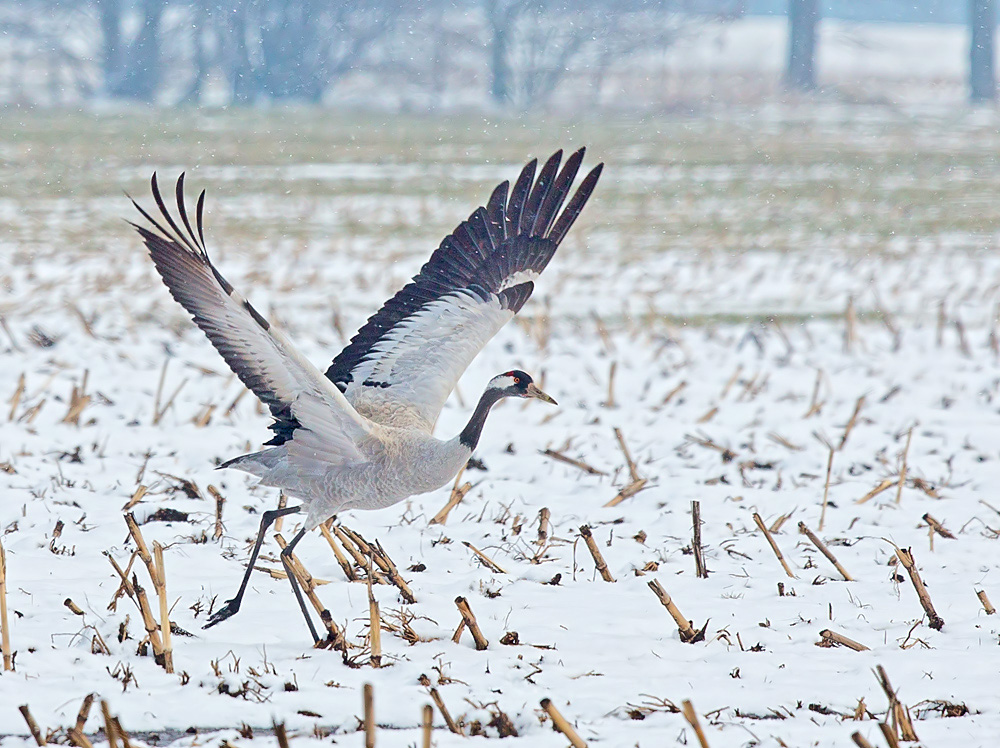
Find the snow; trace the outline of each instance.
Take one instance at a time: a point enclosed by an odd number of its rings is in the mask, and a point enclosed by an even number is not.
[[[816,119],[810,137],[830,154],[811,167],[778,152],[774,133],[772,163],[752,168],[739,137],[709,159],[684,161],[648,142],[626,143],[614,132],[587,155],[608,162],[601,186],[526,308],[473,363],[437,425],[441,436],[457,433],[488,378],[516,366],[532,373],[561,406],[506,402],[490,417],[477,455],[489,470],[464,474],[475,485],[443,526],[427,523],[448,499],[448,488],[381,511],[343,513],[338,521],[385,547],[418,599],[405,605],[392,585],[372,587],[387,624],[411,614],[419,643],[382,631],[383,668],[366,664],[367,587],[347,581],[322,536],[310,533],[297,548],[299,559],[323,583],[316,592],[346,633],[361,667],[346,667],[337,652],[313,649],[285,581],[255,572],[239,616],[202,631],[207,612],[235,593],[262,511],[276,506],[276,493],[213,465],[266,439],[266,419],[241,389],[210,345],[169,298],[121,216],[131,217],[121,186],[148,203],[138,178],[184,158],[179,150],[154,165],[141,158],[83,178],[105,183],[98,194],[2,194],[10,227],[0,259],[3,366],[0,371],[1,540],[8,560],[8,604],[16,670],[0,675],[0,732],[4,748],[32,744],[16,705],[27,704],[44,731],[70,728],[84,697],[93,691],[144,741],[182,745],[272,744],[271,721],[285,722],[295,742],[361,746],[362,685],[373,683],[379,747],[419,745],[424,673],[466,729],[501,708],[519,731],[512,746],[565,746],[538,705],[548,697],[592,746],[654,746],[697,741],[681,714],[656,706],[692,701],[712,748],[761,744],[844,746],[856,729],[876,745],[888,703],[871,669],[883,665],[926,745],[991,746],[1000,729],[1000,698],[994,685],[1000,622],[981,607],[976,589],[1000,601],[997,510],[1000,375],[989,337],[994,325],[998,273],[991,213],[962,224],[963,192],[939,207],[956,220],[929,221],[925,212],[954,186],[945,173],[926,179],[924,195],[907,192],[945,149],[938,134],[952,132],[956,163],[983,146],[980,125],[858,119],[843,122]],[[461,220],[478,198],[435,200],[436,190],[488,196],[481,183],[511,177],[520,165],[509,147],[485,166],[411,159],[403,169],[372,160],[270,166],[264,156],[246,155],[247,166],[210,164],[187,175],[190,188],[208,187],[208,240],[223,273],[321,366],[343,344],[331,320],[335,313],[348,336],[424,259],[439,237],[426,227]],[[136,606],[125,596],[107,610],[119,583],[105,553],[124,566],[133,550],[120,510],[141,482],[150,491],[134,509],[140,523],[162,507],[189,513],[189,521],[142,523],[144,540],[163,544],[171,621],[194,636],[173,635],[175,675],[136,652],[144,633]],[[918,166],[891,164],[872,174],[878,199],[870,233],[856,231],[850,187],[868,189],[849,159],[890,148],[905,127]],[[944,628],[931,630],[907,576],[892,564],[894,545],[911,549]],[[706,639],[689,645],[646,583],[657,579]],[[466,596],[490,645],[479,653],[467,633],[455,644],[456,596]],[[614,429],[619,427],[648,487],[613,508],[604,507],[630,480]],[[708,579],[698,579],[690,549],[692,500],[700,501]],[[774,536],[797,578],[788,578],[752,519],[757,511],[768,526],[789,515]],[[796,528],[801,521],[818,534],[856,581],[846,582]],[[588,524],[616,582],[603,582],[579,534]],[[61,422],[85,371],[90,402],[77,425]],[[863,643],[869,651],[816,647],[825,628]],[[829,445],[838,446],[861,396],[860,415],[833,459],[825,518],[822,509]],[[898,478],[910,429],[905,485],[856,503],[884,479]],[[847,198],[831,204],[808,196],[820,181],[839,184]],[[225,496],[224,536],[216,542],[210,484]],[[153,424],[157,383],[167,361],[162,401],[181,388],[159,424]],[[693,149],[703,135],[669,122],[666,137]],[[466,745],[435,712],[435,745]],[[607,474],[590,474],[540,454],[549,447]],[[892,207],[908,199],[927,227],[918,231]],[[957,536],[929,539],[926,512]],[[751,196],[774,189],[771,223]],[[943,718],[933,703],[965,704],[968,715]],[[551,511],[551,539],[537,543],[541,509]],[[487,570],[463,542],[491,556],[507,573]],[[859,317],[848,345],[845,307],[852,296]],[[277,544],[269,536],[260,564],[276,569]],[[986,161],[968,190],[997,179]],[[35,326],[57,342],[43,348],[28,339]],[[137,579],[155,599],[146,569],[136,560]],[[26,393],[6,418],[22,371]],[[201,499],[178,491],[179,478],[195,483]],[[85,728],[93,735],[102,723],[96,705]],[[817,227],[813,219],[831,213],[844,223]],[[193,423],[209,404],[216,406],[207,425]],[[112,654],[91,653],[98,633]],[[15,185],[17,164],[4,169],[5,184]],[[85,611],[78,617],[62,604],[68,597]],[[499,643],[512,630],[520,644]]]

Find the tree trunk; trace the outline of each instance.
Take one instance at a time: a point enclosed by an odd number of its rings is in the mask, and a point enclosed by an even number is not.
[[[104,93],[110,93],[118,86],[120,74],[121,48],[120,18],[121,14],[120,0],[101,0],[98,4],[99,22],[102,34],[101,67]]]
[[[970,15],[971,31],[970,66],[969,80],[970,88],[970,98],[973,103],[994,101],[996,90],[994,58],[994,30],[996,18],[996,0],[971,0],[971,11]]]
[[[492,36],[490,41],[491,65],[491,78],[490,95],[495,104],[503,106],[509,103],[511,99],[511,92],[510,67],[508,57],[509,35],[509,24],[502,22],[507,19],[493,17],[489,19]]]
[[[162,0],[143,0],[140,6],[142,14],[140,29],[136,37],[129,45],[127,59],[123,61],[123,68],[117,82],[111,92],[114,96],[148,102],[154,101],[161,77],[161,63],[159,29],[164,7]]]
[[[816,37],[818,22],[820,17],[818,0],[789,0],[789,47],[788,64],[786,72],[786,83],[789,88],[801,91],[816,89],[815,68]]]

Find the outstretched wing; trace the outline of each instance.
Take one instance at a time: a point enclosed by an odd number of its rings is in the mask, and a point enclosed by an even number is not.
[[[533,291],[533,280],[542,272],[588,200],[600,176],[603,163],[589,172],[563,210],[586,149],[581,149],[570,156],[561,170],[562,150],[550,156],[535,179],[537,160],[527,163],[511,190],[505,181],[494,190],[486,206],[479,208],[443,242],[411,282],[385,303],[333,361],[326,374],[342,391],[359,412],[379,423],[420,428],[431,431],[446,400],[465,369],[482,348],[521,307]]]
[[[174,299],[185,308],[239,378],[269,409],[276,422],[269,427],[276,433],[270,444],[281,444],[293,437],[293,432],[301,427],[322,436],[330,443],[327,453],[348,461],[362,458],[354,444],[369,433],[371,424],[358,414],[339,390],[296,350],[283,333],[261,316],[247,300],[240,296],[212,264],[205,248],[203,226],[204,190],[199,197],[196,210],[196,234],[190,223],[183,196],[184,174],[178,179],[176,187],[177,212],[183,225],[182,230],[164,205],[154,172],[151,182],[152,193],[164,223],[158,222],[133,200],[135,206],[155,230],[132,223],[141,236],[159,273]]]

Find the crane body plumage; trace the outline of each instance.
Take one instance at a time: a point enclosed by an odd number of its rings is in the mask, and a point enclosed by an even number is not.
[[[151,185],[160,221],[132,201],[153,228],[136,225],[169,292],[191,315],[241,381],[271,410],[273,436],[262,450],[233,458],[219,466],[242,470],[302,502],[301,506],[266,512],[239,593],[210,618],[209,627],[236,613],[267,527],[276,517],[306,509],[305,524],[280,555],[288,570],[291,551],[304,534],[343,509],[382,509],[414,495],[436,490],[454,478],[473,453],[492,405],[506,397],[534,398],[554,403],[523,371],[511,370],[491,379],[464,429],[452,439],[438,440],[432,433],[443,405],[472,359],[528,299],[538,278],[591,195],[604,164],[595,167],[569,196],[585,151],[581,149],[570,156],[560,170],[562,151],[554,153],[535,176],[537,161],[528,162],[512,187],[505,181],[494,190],[485,206],[477,209],[446,238],[416,276],[371,317],[323,374],[300,354],[280,330],[270,323],[224,279],[209,259],[204,240],[203,219],[205,192],[200,193],[193,227],[183,198],[184,174],[176,184],[177,221],[165,205],[154,173]],[[291,571],[288,575],[313,636],[318,638]]]
[[[357,444],[361,459],[333,466],[320,451],[309,455],[309,446],[296,445],[292,455],[284,444],[237,458],[226,464],[259,477],[262,485],[280,488],[289,496],[302,500],[308,508],[304,526],[311,530],[339,511],[354,509],[383,509],[411,496],[436,490],[451,481],[471,456],[473,450],[461,443],[459,436],[445,442],[423,432],[404,428],[383,426],[374,429],[370,437]]]

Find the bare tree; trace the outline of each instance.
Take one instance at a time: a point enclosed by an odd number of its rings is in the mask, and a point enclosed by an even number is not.
[[[550,0],[483,0],[487,24],[491,99],[495,105],[527,109],[546,104],[569,75],[587,78],[596,100],[602,82],[612,68],[626,64],[640,54],[664,50],[699,23],[701,16],[732,17],[733,0],[701,0],[692,11],[691,0],[584,0],[573,3]]]
[[[972,103],[994,101],[996,94],[996,86],[994,60],[994,29],[996,22],[996,0],[971,0],[970,22],[971,26],[970,71],[969,75],[970,95]]]
[[[490,96],[494,103],[502,106],[512,102],[514,96],[510,56],[516,33],[516,26],[521,17],[530,10],[540,12],[545,6],[544,0],[485,0],[484,6],[489,37],[488,41],[490,65]]]
[[[805,91],[816,88],[815,63],[817,28],[820,16],[818,0],[789,0],[788,12],[789,22],[789,39],[788,62],[786,72],[786,84],[793,89]]]
[[[86,26],[86,20],[79,11],[68,12],[57,0],[22,0],[0,4],[0,34],[5,40],[4,63],[0,68],[0,99],[8,103],[18,102],[54,105],[75,103],[80,99],[93,95],[97,78],[88,67],[86,57],[88,48],[86,40],[77,32],[81,25]]]
[[[94,0],[101,32],[101,64],[103,75],[103,87],[106,95],[117,98],[127,98],[150,102],[154,100],[161,81],[161,49],[160,27],[162,18],[167,6],[167,0],[137,0],[128,4],[122,0]],[[125,30],[127,20],[137,21],[137,32],[127,36]]]
[[[239,104],[264,99],[290,99],[318,102],[329,88],[361,62],[373,43],[387,33],[406,7],[405,0],[332,1],[326,0],[236,0],[236,4],[224,17],[225,27],[221,32],[223,68],[232,88],[233,100]]]

